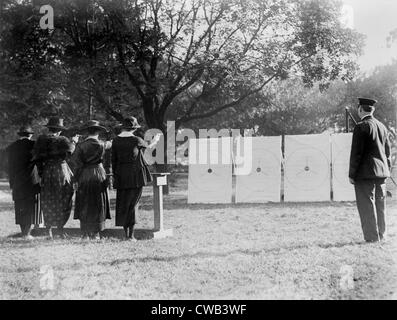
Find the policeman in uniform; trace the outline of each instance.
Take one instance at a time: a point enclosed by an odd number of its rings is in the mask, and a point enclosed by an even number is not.
[[[355,127],[353,135],[350,158],[349,177],[351,183],[354,184],[357,204],[361,222],[364,238],[366,242],[375,242],[385,239],[386,224],[385,220],[386,200],[386,187],[385,180],[390,176],[391,158],[391,149],[386,127],[373,116],[375,108],[376,100],[363,98],[359,98],[358,113],[361,120]]]

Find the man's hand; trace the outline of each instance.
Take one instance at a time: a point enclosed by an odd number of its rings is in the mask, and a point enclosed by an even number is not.
[[[355,180],[351,178],[349,178],[350,183],[354,185],[355,184]]]

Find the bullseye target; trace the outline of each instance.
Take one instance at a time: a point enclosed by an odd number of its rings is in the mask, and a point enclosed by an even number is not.
[[[328,134],[321,134],[319,135],[307,135],[285,136],[285,160],[284,183],[284,193],[285,201],[301,202],[304,201],[330,201],[330,138]]]
[[[189,139],[189,164],[188,187],[188,203],[231,203],[232,199],[232,172],[231,149],[231,138],[221,138],[217,139]]]
[[[247,139],[252,139],[252,150],[240,149],[245,151],[240,157],[244,160],[236,166],[236,203],[255,203],[276,202],[280,202],[281,172],[281,136],[276,137],[267,137],[237,138],[235,143],[245,144]],[[241,169],[248,165],[249,171]],[[235,155],[240,152],[235,151]]]
[[[332,178],[333,200],[336,201],[355,201],[355,195],[354,186],[350,184],[348,176],[349,168],[350,154],[352,139],[352,133],[341,133],[339,134],[335,134],[331,136],[332,158]]]

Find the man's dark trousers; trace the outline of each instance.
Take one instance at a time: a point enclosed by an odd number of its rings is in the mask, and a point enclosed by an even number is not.
[[[385,231],[386,186],[385,179],[372,179],[368,180],[355,180],[355,189],[357,204],[357,206],[359,213],[365,241],[377,241],[383,239]]]

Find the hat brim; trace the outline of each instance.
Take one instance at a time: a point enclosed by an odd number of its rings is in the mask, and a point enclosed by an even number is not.
[[[34,132],[32,131],[18,131],[17,134],[34,134]]]
[[[139,125],[133,126],[129,126],[121,125],[120,128],[125,129],[137,129],[142,127]]]
[[[374,99],[368,98],[364,98],[360,97],[358,98],[359,104],[360,105],[373,106],[373,108],[378,101]]]
[[[59,129],[60,131],[64,130],[67,130],[67,128],[63,126],[50,125],[46,125],[44,126],[48,128]]]
[[[108,129],[102,126],[97,125],[99,126],[93,125],[95,126],[90,126],[81,128],[81,130],[79,131],[83,132],[88,130],[89,129],[95,129],[102,130],[106,132],[108,132]]]

